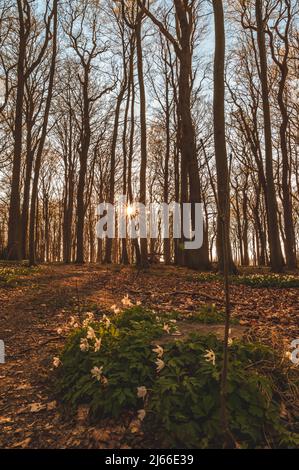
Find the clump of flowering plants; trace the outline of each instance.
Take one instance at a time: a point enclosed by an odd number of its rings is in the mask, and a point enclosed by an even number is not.
[[[162,336],[164,332],[164,324],[156,321],[155,316],[138,306],[124,311],[120,316],[119,311],[109,319],[105,314],[97,321],[89,313],[81,325],[75,321],[73,330],[60,357],[54,358],[54,365],[57,371],[57,390],[62,400],[74,406],[83,403],[89,403],[91,407],[91,413],[96,416],[117,416],[125,409],[135,409],[138,405],[137,388],[142,385],[149,385],[153,382],[157,367],[157,359],[155,354],[152,350],[151,343],[154,339]]]
[[[170,447],[221,447],[220,402],[220,383],[223,358],[223,342],[213,335],[203,336],[194,334],[184,339],[176,338],[177,325],[164,315],[148,310],[139,305],[132,306],[130,299],[126,297],[123,304],[127,309],[121,312],[118,306],[113,306],[111,318],[103,315],[96,321],[92,314],[87,314],[82,323],[74,320],[74,328],[61,355],[54,358],[57,394],[62,401],[75,408],[80,404],[89,404],[91,418],[118,417],[125,411],[135,412],[136,418],[132,423],[132,433],[141,428],[159,440],[154,444]],[[231,341],[228,381],[228,399],[230,415],[230,424],[238,446],[245,447],[285,446],[299,444],[298,435],[287,430],[281,420],[280,411],[284,394],[289,397],[290,384],[275,351],[259,344],[247,343],[243,341]]]

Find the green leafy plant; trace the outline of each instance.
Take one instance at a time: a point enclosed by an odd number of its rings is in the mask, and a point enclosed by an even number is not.
[[[186,315],[186,313],[182,313],[178,311],[169,312],[165,313],[159,313],[159,318],[165,322],[175,320],[180,322],[183,321],[198,323],[209,325],[219,325],[225,323],[225,316],[224,312],[219,310],[215,304],[209,304],[200,307],[198,311],[191,312]],[[232,325],[239,324],[239,321],[234,318],[230,320]]]
[[[213,304],[211,305],[202,306],[199,312],[194,312],[190,318],[189,320],[192,321],[204,324],[211,324],[209,325],[216,324],[224,324],[225,322],[225,313],[217,309],[216,305]],[[236,324],[239,322],[235,319],[231,319],[231,324]]]
[[[282,276],[282,275],[269,274],[267,275],[256,275],[235,277],[233,280],[234,284],[250,286],[256,288],[299,288],[299,277],[294,276],[290,275],[286,275]]]
[[[198,282],[203,283],[207,283],[217,281],[222,281],[224,277],[219,274],[215,273],[200,273],[192,280],[196,280]]]
[[[235,285],[244,285],[255,288],[299,288],[299,277],[292,275],[268,274],[254,274],[250,275],[230,276],[230,282]],[[201,283],[207,283],[215,281],[223,282],[223,276],[217,274],[207,273],[201,273],[195,278]]]
[[[24,281],[24,277],[31,275],[37,271],[37,268],[31,268],[23,266],[0,266],[0,287],[15,287]]]
[[[155,321],[155,316],[138,307],[126,311],[123,315],[115,317],[108,327],[101,322],[91,322],[87,327],[79,328],[71,335],[61,356],[62,365],[59,369],[57,377],[57,391],[62,400],[75,406],[81,403],[90,403],[92,415],[101,417],[110,416],[117,416],[126,409],[136,409],[138,404],[137,387],[142,385],[146,386],[152,383],[155,373],[155,356],[152,350],[151,342],[163,334],[163,326]],[[101,338],[101,348],[95,353],[92,341],[88,342],[88,351],[81,351],[80,346],[82,339],[86,339],[88,332],[88,328],[92,328],[97,338]],[[101,383],[93,377],[91,372],[94,367],[102,368],[104,377],[107,378],[107,383]]]
[[[147,426],[155,431],[160,442],[165,446],[175,447],[179,446],[201,448],[221,447],[222,439],[220,416],[220,382],[223,345],[214,335],[205,337],[194,335],[188,341],[167,345],[164,354],[165,367],[154,384],[149,403]],[[261,345],[236,343],[230,349],[230,361],[228,379],[228,400],[230,416],[230,424],[232,432],[241,447],[264,447],[270,444],[276,448],[284,444],[299,443],[299,437],[287,432],[281,422],[278,396],[274,394],[274,378],[270,375],[265,375],[261,370],[262,364],[274,361],[274,353],[269,349]],[[213,351],[215,355],[215,364],[206,360],[206,351]]]
[[[223,355],[223,343],[214,335],[204,336],[194,334],[184,340],[161,343],[160,339],[165,332],[165,325],[155,313],[140,307],[135,307],[109,319],[105,316],[98,322],[88,318],[72,333],[60,357],[55,359],[58,368],[56,374],[56,391],[61,400],[75,408],[82,403],[90,404],[91,417],[95,419],[106,417],[118,417],[126,410],[135,411],[144,409],[145,418],[143,422],[144,429],[155,445],[194,448],[221,447],[222,439],[220,416],[220,380]],[[281,396],[289,387],[289,379],[274,351],[262,345],[237,341],[230,344],[230,357],[228,379],[228,399],[231,429],[239,447],[278,447],[299,445],[298,436],[287,431],[283,425],[280,415]],[[140,389],[146,392],[142,395],[136,392]]]

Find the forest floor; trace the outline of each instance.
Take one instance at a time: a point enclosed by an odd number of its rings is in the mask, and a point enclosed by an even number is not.
[[[112,304],[121,304],[121,299],[128,294],[133,301],[157,310],[176,311],[187,314],[200,308],[200,306],[215,303],[219,308],[223,308],[223,287],[221,281],[198,282],[198,274],[181,268],[154,267],[143,273],[131,268],[120,267],[45,265],[25,276],[21,276],[16,285],[0,287],[0,339],[5,341],[6,363],[0,365],[0,448],[138,448],[146,446],[143,436],[132,435],[130,431],[130,415],[121,422],[105,421],[92,425],[87,421],[85,407],[79,408],[77,416],[70,416],[57,402],[52,390],[50,378],[53,358],[64,344],[66,337],[63,327],[74,313],[98,310],[110,314]],[[299,338],[299,312],[298,289],[260,289],[239,285],[233,285],[231,295],[233,317],[240,319],[240,326],[232,327],[240,332],[260,338],[265,342],[273,345],[285,342],[288,346],[292,340]],[[205,326],[207,332],[214,327]],[[62,335],[58,330],[62,327]]]

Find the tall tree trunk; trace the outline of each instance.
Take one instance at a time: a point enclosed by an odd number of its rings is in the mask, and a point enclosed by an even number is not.
[[[58,0],[53,0],[53,25],[52,48],[52,53],[49,76],[48,90],[45,108],[41,134],[37,150],[34,172],[31,200],[29,232],[29,263],[31,266],[36,264],[35,230],[35,224],[36,208],[38,192],[38,184],[43,152],[47,133],[50,110],[53,92],[54,82],[56,67],[57,45]]]
[[[127,203],[129,200],[129,193],[128,189],[129,183],[129,172],[131,172],[131,163],[128,159],[127,139],[128,123],[130,107],[131,99],[131,92],[133,96],[132,86],[134,88],[134,60],[135,40],[135,36],[136,35],[132,34],[130,42],[130,49],[129,68],[128,75],[127,94],[125,110],[124,117],[124,123],[122,139],[123,157],[123,194],[127,199]],[[125,265],[129,265],[129,258],[128,251],[127,238],[123,238],[121,242],[121,263]],[[126,215],[126,224],[128,218]]]
[[[10,201],[9,211],[8,234],[8,259],[13,260],[20,260],[22,256],[21,237],[20,202],[20,186],[21,164],[22,156],[23,126],[23,109],[25,82],[25,65],[26,49],[27,33],[25,29],[25,23],[23,7],[23,0],[17,0],[19,27],[18,64],[17,62],[17,87],[15,113],[14,132],[14,143],[13,160],[12,177]]]
[[[169,90],[169,79],[167,71],[167,58],[165,58],[165,98],[166,102],[165,111],[165,116],[166,138],[166,146],[164,164],[164,171],[163,194],[164,198],[163,202],[167,204],[169,203],[169,173],[170,151],[170,143],[171,145],[170,136],[170,113]],[[169,265],[171,260],[170,245],[170,239],[165,237],[164,242],[164,260],[166,265]]]
[[[124,81],[121,85],[121,88],[117,99],[114,120],[113,134],[112,139],[111,151],[110,168],[109,193],[109,203],[113,205],[115,197],[115,178],[116,152],[118,133],[120,112],[122,103],[127,86],[127,81],[125,78]],[[111,264],[112,260],[112,238],[107,238],[106,242],[106,246],[105,263]]]
[[[291,189],[290,162],[288,154],[287,141],[287,131],[289,119],[287,109],[285,105],[283,96],[284,92],[280,89],[279,98],[279,106],[281,111],[282,119],[280,130],[281,149],[282,157],[282,183],[283,201],[282,201],[284,217],[285,245],[286,265],[288,269],[296,269],[297,265],[296,248],[296,240],[294,226],[293,209]]]
[[[129,150],[128,159],[128,188],[127,186],[128,194],[128,200],[130,204],[133,202],[132,181],[132,169],[134,148],[135,126],[135,88],[134,73],[132,74],[131,89],[131,96],[132,94],[131,103],[131,114],[130,119],[131,123],[130,134]],[[135,254],[136,262],[137,266],[141,266],[141,259],[140,248],[139,243],[137,238],[132,239],[132,260],[134,257],[134,252]]]
[[[190,202],[192,206],[192,215],[191,217],[193,231],[195,227],[195,204],[201,202],[201,191],[198,167],[195,130],[192,118],[191,102],[192,84],[192,63],[194,20],[194,2],[174,0],[176,16],[176,23],[177,39],[172,35],[165,25],[158,20],[146,7],[144,2],[138,0],[138,4],[143,12],[147,15],[160,30],[163,35],[172,43],[180,64],[179,79],[178,116],[179,125],[178,127],[180,134],[179,140],[181,157],[181,203],[185,203]],[[203,242],[203,246],[199,249],[185,250],[181,244],[180,262],[191,268],[198,269],[206,269],[210,268],[208,243],[206,227],[204,227]],[[185,241],[183,235],[181,242]]]
[[[243,266],[249,266],[250,263],[249,256],[248,233],[248,213],[247,209],[248,205],[248,199],[247,194],[244,190],[243,195],[243,216],[244,220],[242,234],[242,240],[244,249],[244,253]]]
[[[72,232],[73,213],[74,207],[74,185],[73,170],[72,166],[67,170],[68,174],[67,178],[65,181],[66,186],[64,200],[63,223],[63,259],[66,264],[71,263]]]
[[[87,164],[91,137],[90,118],[90,110],[89,108],[90,104],[88,92],[89,86],[89,76],[90,66],[85,64],[84,69],[83,92],[83,104],[82,137],[80,153],[79,155],[80,159],[79,177],[77,193],[77,248],[76,263],[80,264],[84,264],[84,232],[85,210],[85,191],[87,168]]]
[[[92,205],[91,207],[90,205],[89,212],[89,261],[90,263],[94,263],[95,255],[95,246],[94,227],[95,223],[93,217]]]
[[[146,205],[146,180],[147,158],[147,139],[146,116],[146,100],[144,80],[143,63],[142,40],[141,36],[142,24],[141,19],[137,24],[135,29],[136,37],[137,65],[139,87],[140,109],[141,144],[140,142],[141,150],[140,175],[140,192],[139,203]],[[144,268],[148,266],[148,257],[147,238],[140,238],[140,267]]]
[[[32,172],[34,157],[34,150],[32,147],[32,138],[33,116],[33,103],[32,96],[28,96],[28,109],[26,119],[27,132],[26,143],[26,165],[24,186],[24,190],[22,210],[21,218],[22,248],[22,258],[25,259],[27,258],[28,232],[29,208],[30,198],[30,193]]]
[[[194,231],[195,225],[195,204],[202,202],[197,155],[195,130],[192,116],[191,103],[192,81],[192,46],[191,41],[193,24],[185,8],[176,1],[176,8],[178,20],[180,24],[181,34],[180,42],[181,46],[179,80],[179,99],[180,129],[181,163],[181,203],[191,202],[192,208],[192,228]],[[203,242],[203,246],[199,249],[193,250],[184,250],[183,259],[183,263],[193,269],[200,269],[205,270],[210,268],[208,245],[206,227],[204,227]],[[188,192],[188,179],[189,181],[189,195]]]
[[[230,198],[229,175],[228,163],[226,145],[225,122],[225,82],[224,78],[225,62],[225,37],[224,16],[222,0],[213,0],[214,17],[215,27],[215,47],[214,70],[214,100],[213,104],[214,124],[214,133],[215,153],[217,176],[217,204],[218,208],[217,231],[217,243],[218,265],[219,271],[223,272],[224,266],[224,248],[223,241],[225,238],[228,249],[229,269],[230,273],[236,273],[236,268],[232,259],[230,236]]]
[[[72,110],[69,106],[69,115],[68,119],[69,123],[69,134],[67,138],[67,142],[64,156],[65,172],[64,182],[65,188],[63,208],[63,228],[62,232],[63,240],[63,261],[67,264],[71,262],[72,258],[72,229],[73,223],[74,201],[74,170],[73,147],[73,125]]]
[[[278,213],[278,208],[274,181],[273,164],[272,134],[270,104],[269,101],[269,95],[268,74],[265,36],[262,4],[261,0],[255,0],[256,10],[257,36],[260,63],[260,75],[262,90],[263,111],[264,119],[265,152],[266,166],[267,192],[267,205],[268,227],[268,235],[270,251],[270,259],[271,267],[274,272],[281,272],[284,266],[284,262],[282,253],[277,215]]]
[[[290,49],[289,36],[292,19],[291,6],[291,0],[285,0],[285,5],[287,16],[284,20],[285,26],[278,34],[283,41],[282,51],[279,51],[279,56],[275,51],[274,38],[274,34],[270,28],[268,31],[272,57],[280,72],[280,76],[277,99],[281,115],[280,131],[280,140],[282,160],[282,200],[284,220],[284,231],[285,235],[284,244],[286,260],[286,265],[288,269],[296,269],[297,265],[296,252],[296,240],[295,236],[292,197],[291,190],[291,182],[290,159],[288,152],[287,134],[289,122],[289,115],[287,106],[285,100],[286,85],[289,73],[289,63]],[[277,31],[279,30],[281,25],[279,23],[276,27]],[[281,60],[278,59],[281,55]]]

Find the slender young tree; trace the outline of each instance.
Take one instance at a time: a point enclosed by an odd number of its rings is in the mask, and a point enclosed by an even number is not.
[[[225,92],[224,79],[225,57],[225,36],[224,13],[222,0],[213,0],[214,19],[215,27],[215,49],[214,72],[214,135],[215,153],[217,176],[217,207],[218,211],[217,230],[217,246],[219,261],[219,268],[224,274],[224,285],[226,313],[225,324],[224,349],[224,355],[221,382],[221,417],[226,447],[234,447],[234,440],[230,431],[227,398],[228,352],[228,347],[230,323],[230,300],[229,273],[237,271],[232,260],[230,238],[230,204],[229,173],[226,147],[225,124]]]

